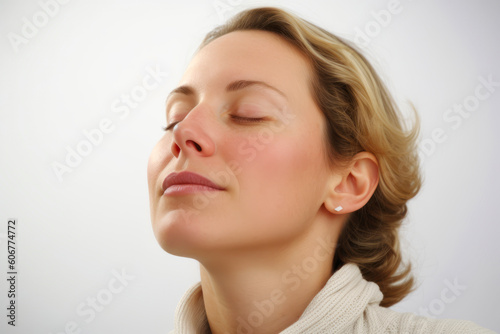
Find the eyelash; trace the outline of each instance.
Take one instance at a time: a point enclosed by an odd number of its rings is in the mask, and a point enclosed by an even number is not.
[[[258,123],[263,121],[266,119],[263,117],[256,118],[237,116],[239,115],[230,115],[230,118],[234,121],[241,123]],[[168,131],[172,129],[174,126],[180,122],[174,122],[166,126],[165,126],[161,128],[165,131]]]
[[[172,129],[175,125],[179,123],[180,122],[174,122],[166,126],[165,126],[161,128],[165,131],[168,131]]]
[[[263,121],[266,119],[263,117],[256,118],[237,116],[239,115],[230,115],[231,119],[237,122],[244,123],[258,123]]]

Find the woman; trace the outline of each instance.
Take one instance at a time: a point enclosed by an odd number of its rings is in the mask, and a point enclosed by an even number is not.
[[[398,229],[407,211],[406,202],[417,194],[421,185],[415,141],[418,133],[418,123],[410,130],[404,129],[399,113],[381,80],[363,56],[341,39],[291,14],[277,8],[260,8],[242,12],[226,24],[209,33],[181,79],[181,84],[168,95],[166,109],[166,133],[153,150],[147,167],[153,229],[159,243],[166,252],[199,260],[201,281],[186,292],[176,311],[174,333],[483,333],[490,332],[466,321],[429,319],[409,314],[400,314],[386,308],[404,298],[412,289],[410,266],[403,263],[399,248]]]

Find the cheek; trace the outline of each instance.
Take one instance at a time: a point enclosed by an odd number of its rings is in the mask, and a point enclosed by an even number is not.
[[[253,206],[253,211],[258,207],[261,214],[267,215],[269,219],[276,219],[283,215],[283,210],[295,212],[313,212],[319,205],[326,174],[321,138],[318,132],[307,132],[296,129],[276,134],[272,137],[261,136],[261,140],[243,140],[243,144],[239,143],[237,147],[232,147],[232,152],[241,152],[232,158],[238,161],[242,172],[237,176],[244,200],[249,206]]]
[[[317,144],[310,142],[310,139],[302,140],[297,137],[291,137],[286,140],[280,141],[276,141],[275,145],[270,145],[268,150],[265,155],[263,153],[261,162],[261,169],[263,176],[268,175],[268,181],[276,180],[280,182],[285,189],[295,192],[302,192],[307,190],[310,186],[314,186],[316,180],[322,179],[324,172],[322,168],[323,164],[323,157]]]

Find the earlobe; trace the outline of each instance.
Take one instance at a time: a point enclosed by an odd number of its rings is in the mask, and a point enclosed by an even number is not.
[[[360,152],[353,157],[352,162],[347,168],[343,170],[339,182],[339,177],[338,170],[336,181],[330,188],[324,203],[328,211],[335,214],[341,213],[342,214],[356,211],[365,205],[369,200],[373,194],[379,182],[379,175],[378,162],[375,156],[368,152]]]

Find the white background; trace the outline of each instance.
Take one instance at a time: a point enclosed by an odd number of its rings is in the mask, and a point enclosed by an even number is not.
[[[399,11],[381,24],[376,21],[377,12],[389,9],[389,1],[205,1],[73,0],[59,7],[45,23],[39,1],[0,0],[0,269],[0,333],[72,333],[64,328],[72,323],[83,333],[166,333],[172,328],[175,307],[186,289],[200,279],[195,260],[170,256],[158,246],[150,227],[146,169],[148,154],[162,134],[165,96],[176,84],[205,33],[235,13],[250,6],[279,5],[343,37],[360,42],[365,53],[381,74],[404,111],[408,111],[408,100],[413,102],[422,117],[422,140],[441,130],[440,142],[422,152],[425,184],[419,196],[411,202],[410,213],[403,230],[403,251],[413,262],[419,285],[417,290],[394,308],[399,311],[421,313],[424,308],[434,317],[466,319],[500,332],[500,297],[499,188],[499,164],[500,86],[494,87],[489,97],[480,101],[460,124],[444,120],[443,115],[455,104],[471,103],[480,77],[500,83],[499,0],[467,1],[399,0]],[[7,218],[18,218],[17,239],[18,278],[17,327],[6,326],[7,301]],[[81,163],[58,180],[52,166],[55,161],[64,165],[68,147],[74,150],[85,138],[83,131],[97,128],[103,119],[109,119],[114,127]],[[157,87],[123,118],[111,108],[123,94],[130,94],[148,73],[147,68],[157,68],[166,73]],[[89,310],[88,299],[112,296],[92,320],[77,311],[78,307]],[[110,294],[108,284],[113,281],[113,269],[133,277],[119,292]],[[34,23],[34,15],[39,28],[16,47],[11,41],[15,33],[21,39],[27,21]],[[464,288],[456,293],[447,290],[447,283],[456,281]],[[369,44],[359,38],[359,30],[369,34]]]

